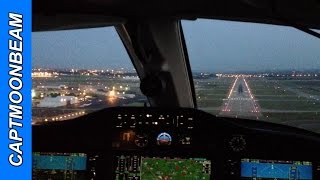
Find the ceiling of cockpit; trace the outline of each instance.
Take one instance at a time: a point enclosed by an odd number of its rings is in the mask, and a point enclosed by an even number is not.
[[[267,23],[283,25],[288,25],[306,28],[320,29],[320,0],[310,0],[306,1],[302,0],[173,0],[164,0],[160,1],[148,0],[80,0],[49,0],[47,1],[33,0],[33,31],[39,31],[63,29],[69,29],[107,26],[116,23],[121,23],[130,18],[139,19],[144,19],[147,17],[167,17],[165,16],[191,19],[200,18],[209,18],[227,20],[242,21],[262,23]]]

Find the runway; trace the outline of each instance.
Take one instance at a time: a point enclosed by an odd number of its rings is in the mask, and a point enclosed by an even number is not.
[[[260,107],[255,99],[247,82],[245,78],[243,77],[236,77],[234,81],[226,99],[224,99],[223,103],[222,108],[219,114],[220,116],[237,117],[254,119],[258,119],[262,116],[261,112]]]

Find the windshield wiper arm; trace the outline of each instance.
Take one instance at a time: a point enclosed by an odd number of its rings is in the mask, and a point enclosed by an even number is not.
[[[320,39],[320,33],[317,32],[311,29],[303,27],[296,26],[292,26],[295,28],[306,33],[307,33]]]
[[[313,30],[307,27],[300,25],[299,25],[296,23],[280,16],[277,16],[277,19],[285,23],[289,26],[293,27],[299,30],[311,35],[320,39],[320,33]]]

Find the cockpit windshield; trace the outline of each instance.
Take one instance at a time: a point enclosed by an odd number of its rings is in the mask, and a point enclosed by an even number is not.
[[[280,123],[313,131],[320,133],[320,39],[290,27],[251,23],[201,19],[194,21],[181,21],[192,71],[198,108],[218,116],[242,118]],[[107,107],[118,106],[142,106],[148,102],[147,98],[142,94],[139,87],[140,81],[129,57],[114,27],[105,27],[79,30],[40,32],[33,33],[33,70],[32,74],[33,84],[32,94],[33,112],[33,123],[39,123],[72,119]]]
[[[32,79],[33,83],[32,96],[32,104],[33,124],[54,121],[61,121],[75,118],[107,107],[118,106],[143,106],[147,101],[140,91],[139,85],[140,81],[128,55],[118,35],[113,27],[108,27],[104,28],[100,28],[76,30],[45,32],[37,32],[33,33],[33,62]]]
[[[203,110],[219,116],[235,117],[266,121],[284,124],[301,128],[320,133],[320,39],[290,27],[251,23],[201,19],[194,21],[182,21],[182,25],[192,69],[197,99],[198,107]]]

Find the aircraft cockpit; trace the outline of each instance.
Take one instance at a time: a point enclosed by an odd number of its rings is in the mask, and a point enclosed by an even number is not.
[[[316,0],[302,2],[298,1],[271,1],[241,0],[233,2],[225,1],[140,1],[78,1],[70,0],[45,3],[35,0],[33,4],[33,18],[32,123],[33,179],[60,180],[211,180],[315,180],[320,179],[320,50],[319,30],[320,26],[320,3]]]

